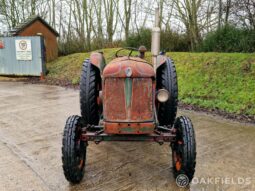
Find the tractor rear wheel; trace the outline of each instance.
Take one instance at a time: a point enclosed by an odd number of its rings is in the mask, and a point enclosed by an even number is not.
[[[99,106],[97,102],[97,99],[99,95],[100,78],[100,74],[97,70],[95,66],[90,63],[90,60],[85,60],[83,64],[83,65],[80,82],[80,107],[84,125],[89,125],[87,124],[94,125],[98,125],[100,117]]]
[[[82,141],[81,138],[81,117],[77,116],[72,116],[67,119],[64,131],[62,142],[62,159],[64,175],[68,181],[75,184],[80,182],[82,179],[84,175],[85,164],[86,158],[86,154],[87,142]]]
[[[170,96],[168,101],[164,103],[158,103],[158,116],[159,124],[163,126],[164,125],[168,125],[172,126],[175,120],[176,115],[177,111],[178,99],[178,92],[177,75],[174,63],[170,58],[167,58],[166,63],[159,67],[157,71],[157,90],[161,89],[165,89],[169,92]]]
[[[193,127],[191,120],[187,117],[183,116],[177,118],[175,122],[174,127],[176,130],[176,140],[171,145],[172,150],[173,168],[174,177],[176,178],[180,175],[185,175],[188,177],[188,181],[191,182],[195,172],[196,160],[196,146],[195,135]]]

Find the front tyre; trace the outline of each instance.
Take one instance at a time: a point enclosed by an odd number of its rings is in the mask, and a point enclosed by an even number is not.
[[[169,100],[167,102],[163,103],[158,103],[158,116],[159,124],[163,126],[168,125],[172,126],[175,120],[176,115],[177,111],[178,99],[178,90],[177,75],[175,66],[173,61],[169,58],[167,58],[166,63],[160,66],[157,71],[157,90],[161,89],[165,89],[169,92],[170,96]]]
[[[62,142],[62,159],[64,175],[68,181],[75,184],[79,183],[82,179],[84,175],[85,164],[86,158],[86,152],[87,142],[82,141],[81,138],[81,117],[77,116],[70,116],[67,120],[65,125],[63,137]]]
[[[177,178],[177,176],[183,174],[187,176],[189,180],[190,183],[195,173],[196,159],[196,145],[194,129],[191,121],[188,117],[182,116],[177,118],[175,122],[174,127],[176,130],[176,141],[171,144],[172,152],[173,165],[173,169],[174,177]]]
[[[89,125],[87,124],[94,125],[98,125],[100,117],[100,109],[98,104],[97,101],[98,95],[99,97],[100,81],[101,79],[100,74],[94,65],[91,64],[90,60],[85,60],[82,67],[82,70],[80,82],[80,101],[81,117],[82,115],[84,125]]]

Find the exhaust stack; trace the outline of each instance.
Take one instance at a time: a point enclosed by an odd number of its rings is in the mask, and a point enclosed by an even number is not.
[[[154,68],[155,72],[156,71],[157,59],[158,54],[159,56],[160,46],[160,34],[159,21],[160,23],[159,14],[159,8],[156,8],[155,13],[155,24],[152,30],[152,42],[151,47],[152,57],[152,61]]]

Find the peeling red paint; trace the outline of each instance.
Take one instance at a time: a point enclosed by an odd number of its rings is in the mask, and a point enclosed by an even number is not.
[[[153,67],[144,60],[139,58],[137,58],[131,57],[133,58],[125,57],[120,57],[122,58],[117,58],[110,62],[105,68],[103,72],[103,76],[104,78],[111,77],[119,77],[119,78],[123,77],[123,78],[127,77],[126,73],[126,69],[129,68],[131,68],[132,72],[132,76],[130,77],[155,77],[155,73],[154,72]]]
[[[127,107],[125,103],[125,78],[106,78],[104,86],[104,119],[107,121],[121,121],[126,122],[149,121],[153,121],[153,83],[151,78],[133,78],[132,81],[133,86],[132,91],[131,103],[131,107]]]
[[[150,78],[134,78],[133,81],[133,91],[132,95],[133,95],[131,110],[131,121],[144,120],[153,120],[153,98],[152,79]]]
[[[132,87],[131,106],[129,107],[126,106],[125,81],[126,78],[105,78],[103,91],[104,97],[104,119],[105,123],[104,125],[106,133],[117,134],[143,134],[152,133],[155,127],[154,122],[154,114],[153,109],[154,97],[154,93],[153,89],[155,81],[151,78],[132,78]]]
[[[91,52],[90,58],[90,62],[94,65],[101,70],[101,66],[100,66],[104,59],[102,54],[97,52],[93,52],[92,54]]]
[[[154,106],[153,106],[155,98],[155,75],[153,67],[144,60],[140,58],[132,57],[120,57],[122,58],[117,58],[110,62],[105,68],[103,72],[103,94],[104,99],[103,103],[104,113],[104,129],[106,133],[113,134],[152,134],[155,128],[154,120]]]
[[[105,133],[110,134],[150,134],[154,132],[154,130],[155,126],[153,122],[147,123],[115,123],[105,122],[104,127],[105,125]]]
[[[104,116],[105,120],[110,121],[122,120],[126,120],[125,98],[124,85],[125,85],[124,80],[125,79],[112,78],[108,78],[110,79],[105,79],[103,94],[104,94],[104,100],[103,105],[104,103]]]

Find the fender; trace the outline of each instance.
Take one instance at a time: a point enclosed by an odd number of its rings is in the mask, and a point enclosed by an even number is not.
[[[166,63],[169,58],[165,55],[158,55],[157,57],[156,70],[162,65]]]
[[[91,53],[90,57],[90,61],[92,65],[96,66],[96,68],[98,68],[101,74],[103,70],[106,65],[104,55],[103,57],[103,53],[96,52],[92,52],[94,53]]]

